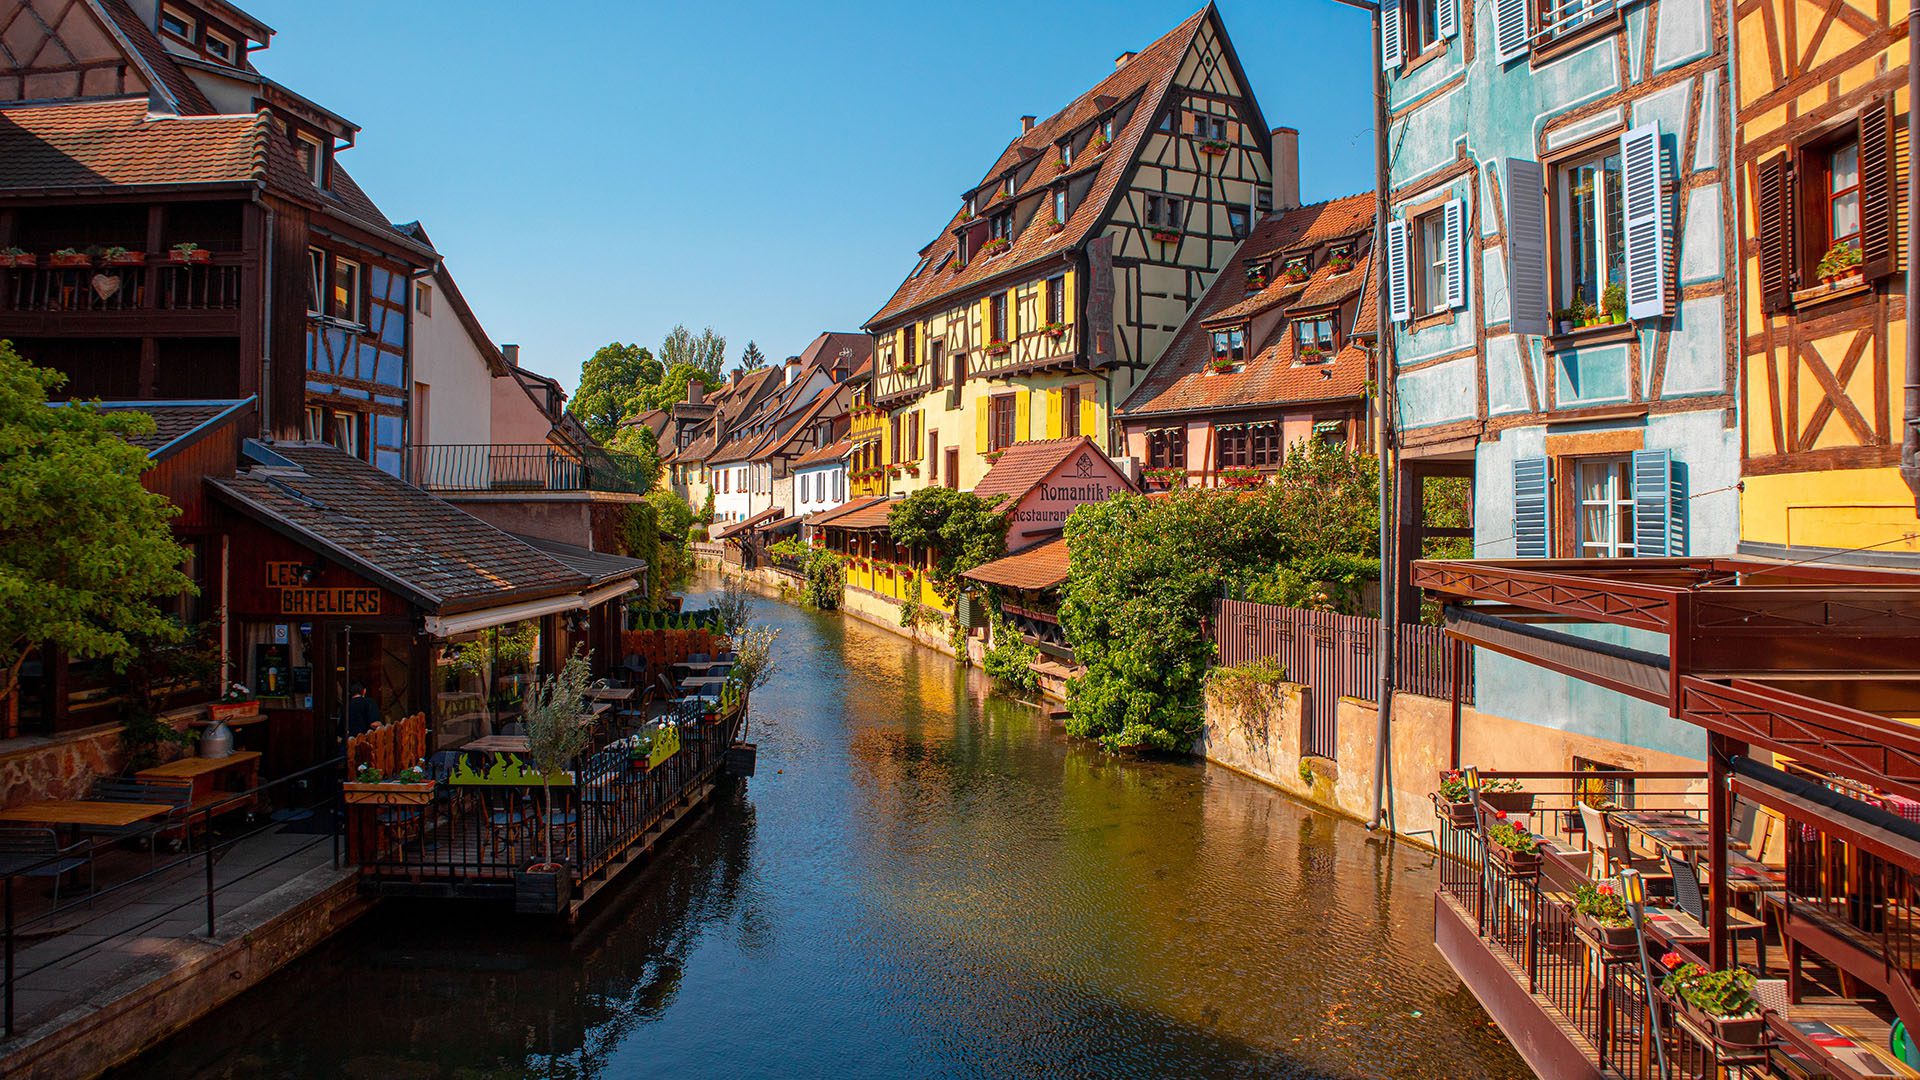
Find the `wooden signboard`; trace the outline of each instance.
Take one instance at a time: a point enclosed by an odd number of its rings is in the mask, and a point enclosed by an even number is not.
[[[380,589],[372,587],[337,587],[333,588],[285,588],[280,590],[280,614],[290,616],[377,616],[382,614],[382,594]]]

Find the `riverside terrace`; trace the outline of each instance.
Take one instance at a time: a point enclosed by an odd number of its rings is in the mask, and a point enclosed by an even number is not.
[[[1703,730],[1704,773],[1466,771],[1443,779],[1435,800],[1441,813],[1442,885],[1436,896],[1435,943],[1536,1072],[1557,1077],[1744,1076],[1920,1077],[1912,1035],[1920,1025],[1920,735],[1920,577],[1897,572],[1727,559],[1416,562],[1412,582],[1442,603],[1452,648],[1484,647],[1656,704]],[[1753,1020],[1726,1022],[1663,986],[1664,967],[1686,961],[1753,975]],[[1605,903],[1582,887],[1611,884],[1619,893],[1642,881],[1651,897],[1645,926],[1652,981],[1642,973],[1640,945],[1594,916]],[[1628,644],[1604,643],[1550,624],[1626,627]]]

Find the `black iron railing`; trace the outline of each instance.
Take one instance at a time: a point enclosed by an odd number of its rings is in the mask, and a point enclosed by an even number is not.
[[[645,494],[653,477],[638,458],[595,448],[584,449],[543,444],[433,444],[415,446],[411,453],[409,479],[418,486],[436,492],[596,492]]]

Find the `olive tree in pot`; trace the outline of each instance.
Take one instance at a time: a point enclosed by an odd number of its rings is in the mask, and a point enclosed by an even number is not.
[[[554,810],[551,781],[574,763],[590,744],[590,728],[580,723],[583,702],[590,680],[587,655],[576,650],[558,675],[549,677],[532,687],[525,716],[528,745],[528,763],[539,776],[544,804],[541,826],[542,860],[515,874],[516,909],[544,913],[558,911],[568,901],[571,890],[570,869],[553,855]]]

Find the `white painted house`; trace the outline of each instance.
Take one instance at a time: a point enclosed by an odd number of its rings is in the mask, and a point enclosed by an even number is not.
[[[844,503],[848,496],[848,460],[851,450],[851,441],[843,439],[807,453],[795,461],[793,468],[794,514],[802,516],[834,508]]]

